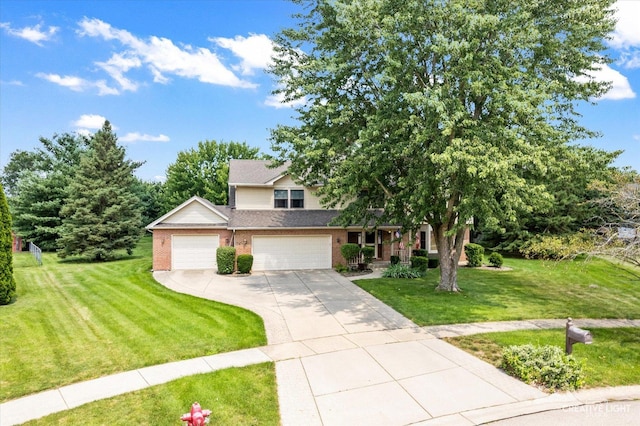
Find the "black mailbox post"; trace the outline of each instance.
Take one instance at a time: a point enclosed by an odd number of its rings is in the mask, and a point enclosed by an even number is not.
[[[574,343],[578,343],[591,344],[593,341],[593,339],[590,331],[581,329],[574,326],[571,318],[568,318],[566,325],[566,336],[565,351],[568,355],[572,353],[572,347]]]

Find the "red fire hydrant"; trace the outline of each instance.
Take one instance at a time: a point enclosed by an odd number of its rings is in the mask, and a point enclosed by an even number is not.
[[[211,415],[211,410],[207,409],[203,410],[198,402],[196,402],[192,405],[190,413],[187,413],[181,416],[181,420],[187,422],[188,426],[204,426],[207,422],[207,418]]]

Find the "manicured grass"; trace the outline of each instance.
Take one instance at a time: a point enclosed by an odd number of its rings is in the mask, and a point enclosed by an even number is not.
[[[15,256],[14,270],[17,283],[17,303],[0,308],[0,401],[6,400],[71,383],[141,367],[267,344],[262,318],[243,309],[173,292],[155,282],[151,274],[151,240],[145,237],[132,257],[105,263],[61,261],[53,254],[44,254],[44,265],[38,267],[27,252]]]
[[[573,354],[577,359],[585,361],[585,387],[595,387],[633,385],[640,384],[640,328],[589,329],[593,335],[593,343],[589,345],[579,344],[573,344]],[[527,344],[560,346],[564,352],[565,338],[565,329],[554,330],[533,330],[497,333],[490,333],[445,339],[449,342],[496,366],[500,365],[502,354],[502,348],[512,345],[522,345]]]
[[[358,285],[395,309],[419,325],[432,325],[471,322],[555,318],[640,318],[640,278],[636,271],[599,259],[588,261],[546,262],[535,260],[505,259],[505,266],[513,269],[509,271],[502,271],[461,267],[458,273],[458,282],[463,291],[458,294],[435,291],[439,277],[439,270],[430,270],[424,279],[368,279],[355,281]]]
[[[279,416],[274,367],[272,363],[268,363],[241,368],[228,369],[212,373],[188,377],[157,386],[84,405],[75,409],[54,414],[29,423],[31,425],[77,425],[81,424],[122,425],[180,425],[180,415],[189,412],[192,403],[199,402],[202,408],[211,410],[210,425],[279,425]]]

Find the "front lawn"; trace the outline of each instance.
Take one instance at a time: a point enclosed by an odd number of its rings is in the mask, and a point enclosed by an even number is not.
[[[162,363],[264,345],[266,338],[262,319],[254,313],[235,307],[173,292],[155,282],[151,274],[151,238],[143,239],[133,255],[114,262],[96,263],[61,261],[53,254],[43,254],[43,266],[38,266],[27,252],[13,256],[18,298],[16,304],[0,307],[0,402],[43,390],[119,372]]]
[[[589,329],[593,335],[593,343],[589,345],[579,344],[573,344],[573,354],[576,359],[585,361],[585,387],[594,387],[635,385],[640,384],[640,328],[618,328],[610,329],[602,328],[600,329]],[[564,352],[565,338],[565,329],[556,329],[554,330],[527,330],[511,332],[490,333],[444,339],[445,340],[496,366],[500,365],[502,354],[502,349],[508,346],[529,344],[538,345],[552,345],[561,347]]]
[[[172,382],[98,401],[70,410],[57,413],[29,423],[31,425],[76,425],[80,424],[123,425],[180,425],[180,415],[189,412],[192,402],[199,402],[202,408],[211,410],[210,425],[279,425],[279,417],[274,364],[267,363],[240,368],[228,369],[206,374],[187,377]]]
[[[557,318],[640,318],[640,279],[637,272],[601,259],[594,259],[590,261],[545,262],[536,260],[505,259],[505,266],[513,269],[509,271],[461,267],[458,272],[458,283],[463,291],[458,294],[435,291],[439,278],[439,270],[430,270],[424,279],[366,279],[355,281],[359,286],[419,325],[435,325],[473,322]]]

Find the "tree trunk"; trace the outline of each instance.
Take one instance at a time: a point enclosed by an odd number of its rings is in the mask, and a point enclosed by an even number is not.
[[[461,291],[457,284],[457,268],[463,246],[463,241],[465,233],[465,229],[463,228],[457,231],[456,234],[447,236],[446,234],[447,230],[447,225],[433,226],[434,234],[436,239],[440,264],[440,282],[436,289],[443,291],[456,292]]]

